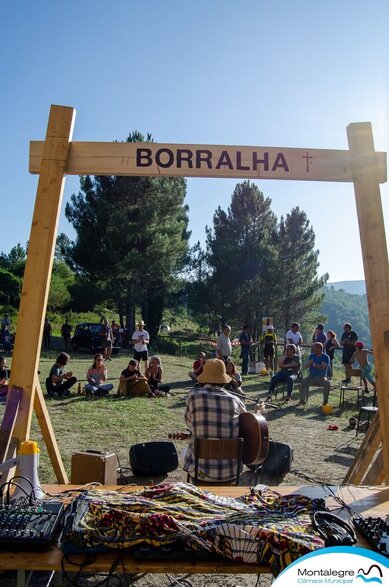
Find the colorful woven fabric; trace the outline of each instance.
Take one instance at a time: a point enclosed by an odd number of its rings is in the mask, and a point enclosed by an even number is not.
[[[117,549],[129,548],[141,543],[157,546],[182,541],[193,550],[204,550],[241,562],[257,564],[268,563],[275,576],[292,561],[313,550],[324,547],[324,542],[312,529],[312,516],[315,511],[325,509],[325,501],[312,499],[301,495],[278,496],[273,494],[262,496],[249,494],[236,499],[221,497],[185,483],[165,483],[143,489],[135,493],[127,493],[116,491],[88,491],[76,498],[69,509],[60,541],[61,546],[65,552],[82,550]]]

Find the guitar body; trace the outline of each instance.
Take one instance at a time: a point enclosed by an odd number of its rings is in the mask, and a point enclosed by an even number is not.
[[[243,452],[242,460],[245,465],[259,465],[266,459],[269,449],[269,437],[267,421],[263,416],[257,413],[244,412],[239,415],[239,436],[244,439]]]

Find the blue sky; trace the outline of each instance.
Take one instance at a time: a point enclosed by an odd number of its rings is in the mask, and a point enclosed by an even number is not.
[[[385,0],[279,1],[275,3],[258,0],[151,0],[143,2],[128,0],[69,0],[65,3],[42,0],[3,1],[0,26],[1,123],[0,195],[3,212],[0,251],[8,252],[18,242],[24,245],[28,241],[38,178],[28,173],[29,141],[44,139],[51,103],[75,107],[77,114],[73,139],[81,141],[123,140],[135,129],[152,134],[156,142],[348,149],[346,127],[351,122],[372,121],[376,150],[389,152],[389,3]],[[314,228],[320,256],[320,273],[329,272],[331,282],[364,278],[353,184],[264,180],[256,182],[265,195],[271,198],[273,211],[280,217],[298,205],[306,212]],[[215,179],[189,179],[187,196],[193,242],[205,240],[205,225],[211,225],[214,211],[219,205],[227,209],[237,180]],[[389,230],[389,190],[387,182],[381,188],[387,234]],[[66,180],[65,201],[80,187],[76,176]],[[74,232],[62,214],[60,230],[73,238]]]

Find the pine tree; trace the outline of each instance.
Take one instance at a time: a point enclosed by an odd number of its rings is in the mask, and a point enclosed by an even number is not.
[[[319,251],[315,249],[315,236],[314,231],[305,213],[296,206],[285,218],[281,217],[278,231],[277,260],[273,270],[272,280],[277,286],[277,292],[274,296],[274,305],[276,321],[285,332],[289,329],[291,322],[296,321],[300,322],[309,321],[312,311],[318,312],[323,299],[322,288],[328,279],[328,274],[319,277],[317,272],[319,265],[318,259]]]
[[[121,315],[126,315],[127,326],[130,330],[134,325],[136,304],[141,306],[143,317],[152,335],[158,330],[167,291],[174,280],[174,273],[180,269],[186,253],[189,235],[187,231],[188,219],[185,205],[186,183],[183,178],[109,177],[83,177],[81,181],[81,190],[77,195],[73,194],[70,202],[66,207],[65,214],[77,232],[77,238],[70,252],[72,262],[80,274],[94,280],[97,286],[104,291],[106,297]],[[143,136],[136,132],[128,137],[127,142],[142,141]]]

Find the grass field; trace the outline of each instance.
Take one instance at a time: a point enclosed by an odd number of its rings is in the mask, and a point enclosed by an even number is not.
[[[165,398],[119,398],[116,394],[118,377],[130,359],[128,351],[123,350],[107,364],[108,375],[115,387],[108,397],[90,401],[84,396],[77,395],[77,384],[70,397],[63,400],[46,399],[49,413],[65,468],[70,477],[71,457],[74,452],[90,449],[115,452],[122,467],[129,467],[129,449],[133,444],[155,440],[167,440],[169,432],[185,429],[184,420],[185,398],[190,386],[188,375],[193,360],[185,356],[161,355],[164,372],[164,381],[172,386],[173,396]],[[321,411],[322,389],[311,389],[308,404],[303,407],[298,406],[298,389],[294,391],[291,405],[283,404],[281,391],[275,401],[277,409],[268,408],[266,414],[271,439],[291,445],[294,451],[293,471],[280,479],[266,479],[267,483],[299,484],[306,476],[314,482],[339,483],[348,470],[363,434],[355,438],[355,431],[348,428],[348,417],[357,414],[354,395],[351,391],[343,412],[338,409],[340,384],[343,373],[339,371],[333,383],[329,401],[335,408],[331,416],[324,416]],[[32,423],[31,439],[37,440],[41,452],[39,477],[41,482],[55,482],[55,476],[35,414]],[[257,375],[248,375],[244,380],[243,388],[247,395],[247,409],[253,411],[257,397],[265,398],[270,378]],[[72,353],[69,367],[80,380],[85,380],[87,370],[93,361],[90,353]],[[39,365],[42,388],[45,392],[44,381],[58,353],[58,349],[42,352]],[[130,469],[124,471],[128,482],[147,484],[163,479],[139,479],[133,476]],[[183,471],[179,469],[168,474],[168,478],[176,480],[185,479]],[[248,484],[252,473],[248,470],[242,474],[241,484]],[[185,441],[175,441],[178,452],[187,445]],[[337,424],[338,430],[328,431],[328,424]],[[12,367],[12,357],[7,361]]]

